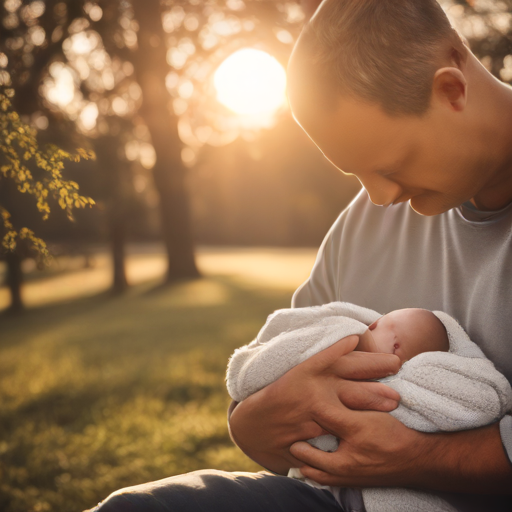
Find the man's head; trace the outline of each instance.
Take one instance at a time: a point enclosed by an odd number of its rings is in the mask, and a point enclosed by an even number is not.
[[[423,115],[429,108],[433,76],[455,44],[461,51],[463,44],[436,0],[325,0],[307,26],[302,37],[303,41],[308,47],[317,76],[321,78],[328,108],[338,94],[351,94],[361,99],[381,105],[388,114]]]
[[[483,159],[484,140],[479,139],[474,129],[476,112],[468,100],[468,75],[476,76],[485,70],[472,55],[450,23],[436,0],[325,0],[301,35],[291,59],[289,69],[289,98],[295,117],[331,162],[344,172],[358,177],[375,204],[384,205],[410,200],[412,207],[421,214],[436,215],[475,197],[486,185],[489,177],[482,175],[481,169],[498,164]]]

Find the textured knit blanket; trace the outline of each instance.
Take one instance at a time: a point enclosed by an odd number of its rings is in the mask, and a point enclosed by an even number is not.
[[[390,413],[408,427],[422,432],[455,431],[476,428],[497,421],[512,409],[512,390],[508,381],[484,355],[477,345],[471,341],[457,321],[443,312],[433,311],[446,328],[450,346],[449,352],[428,352],[420,354],[404,364],[397,375],[380,380],[401,394],[399,407]],[[347,303],[335,302],[321,306],[279,310],[270,315],[254,341],[236,350],[229,360],[226,380],[229,394],[236,401],[241,401],[279,378],[292,368],[347,336],[362,333],[381,315],[375,311]],[[454,508],[433,493],[391,488],[374,488],[361,491],[367,512],[399,512],[403,511],[432,512],[454,512]],[[335,451],[339,440],[329,435],[309,440],[310,444],[325,451]]]

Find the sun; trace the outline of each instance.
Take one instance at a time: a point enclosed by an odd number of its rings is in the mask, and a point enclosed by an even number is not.
[[[266,52],[250,48],[246,48],[237,51],[225,59],[219,66],[214,75],[214,83],[217,93],[217,98],[219,102],[236,113],[242,115],[249,115],[270,114],[277,110],[285,103],[286,75],[284,68],[276,59]]]

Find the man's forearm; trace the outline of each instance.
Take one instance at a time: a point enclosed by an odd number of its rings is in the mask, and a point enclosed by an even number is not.
[[[395,374],[400,368],[400,358],[391,354],[374,354],[352,351],[359,340],[358,336],[348,336],[288,371],[276,381],[253,394],[238,404],[232,403],[228,411],[230,434],[233,440],[245,454],[263,466],[279,473],[286,474],[290,467],[298,467],[301,462],[290,453],[290,446],[300,440],[306,440],[329,433],[314,418],[313,411],[327,407],[342,407],[341,401],[356,409],[390,411],[397,407],[399,394],[384,384],[367,381]]]
[[[417,460],[419,466],[415,472],[415,486],[431,489],[456,492],[475,493],[503,494],[512,495],[512,466],[505,452],[500,438],[499,425],[497,423],[489,426],[473,430],[453,433],[425,434],[423,444],[420,450],[420,455]]]
[[[449,433],[423,433],[408,428],[390,415],[380,413],[349,411],[338,412],[335,408],[322,414],[317,420],[324,428],[340,438],[340,447],[336,452],[327,453],[314,449],[306,443],[296,443],[290,447],[291,454],[303,463],[300,467],[304,476],[325,485],[348,487],[404,487],[474,494],[512,495],[512,468],[502,444],[498,424],[472,430]]]
[[[241,445],[237,440],[232,428],[232,415],[235,409],[240,403],[233,400],[228,409],[228,428],[231,439],[247,456],[267,470],[277,474],[286,475],[292,465],[283,458],[279,456],[258,451],[254,451]],[[236,424],[236,415],[233,422]]]
[[[230,422],[231,416],[235,408],[238,404],[239,402],[232,400],[228,408],[227,415],[228,429],[231,440],[236,444],[236,442],[233,436]]]

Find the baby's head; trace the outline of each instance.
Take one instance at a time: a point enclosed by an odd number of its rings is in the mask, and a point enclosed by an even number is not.
[[[356,350],[369,352],[392,353],[398,355],[402,362],[406,361],[421,353],[431,351],[449,351],[449,342],[445,327],[439,319],[430,311],[417,308],[411,308],[392,311],[376,320],[361,337]]]

